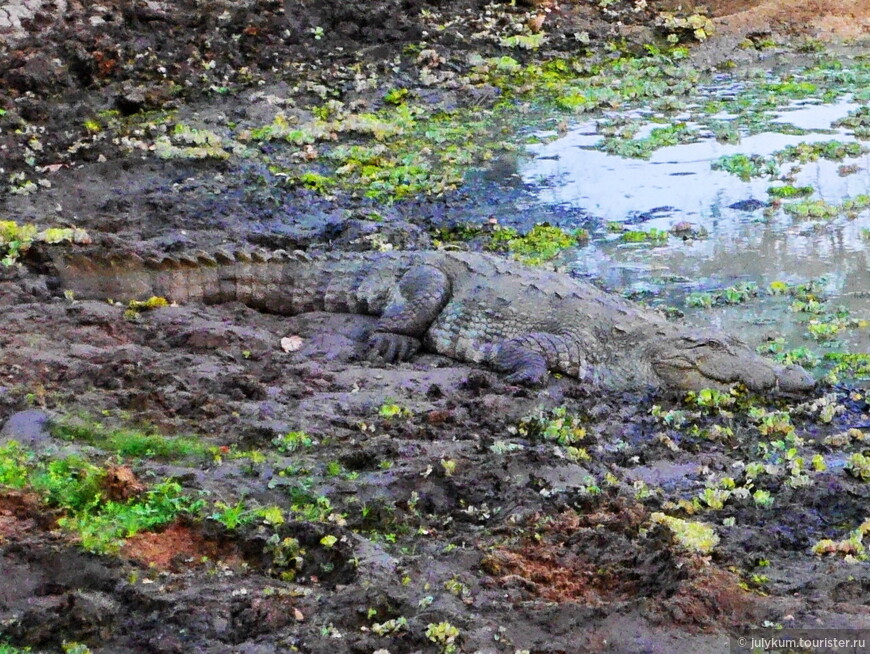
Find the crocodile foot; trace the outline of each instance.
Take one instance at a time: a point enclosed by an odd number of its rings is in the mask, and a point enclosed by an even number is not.
[[[409,336],[387,332],[376,331],[369,337],[369,344],[372,356],[379,358],[388,363],[394,363],[408,360],[420,349],[421,343],[419,339]]]
[[[515,340],[511,340],[503,343],[499,348],[493,363],[494,367],[501,371],[509,373],[505,379],[508,383],[527,385],[540,385],[544,383],[548,374],[547,362],[541,354],[531,350]]]

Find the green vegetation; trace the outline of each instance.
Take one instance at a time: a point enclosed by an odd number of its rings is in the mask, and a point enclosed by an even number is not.
[[[543,44],[545,34],[539,33],[522,34],[506,37],[501,39],[500,43],[503,47],[518,48],[529,50],[536,50]]]
[[[371,626],[371,631],[377,635],[382,637],[396,634],[402,631],[408,631],[408,620],[403,616],[398,618],[394,618],[381,623],[373,623]]]
[[[788,351],[778,352],[774,357],[777,362],[786,365],[799,365],[806,368],[814,368],[821,363],[821,358],[807,347],[799,347]]]
[[[379,407],[378,414],[381,418],[389,419],[400,418],[409,418],[412,414],[410,410],[397,404],[388,401]]]
[[[515,99],[530,99],[540,104],[554,106],[567,112],[582,112],[605,108],[614,109],[633,102],[685,95],[694,89],[700,78],[696,70],[680,61],[686,58],[687,50],[677,47],[667,54],[651,47],[645,57],[622,56],[610,60],[598,61],[583,59],[558,59],[521,65],[514,61],[506,62],[504,58],[487,60],[477,68],[471,78],[473,82],[493,84],[499,88],[505,103]]]
[[[831,204],[823,200],[808,200],[784,204],[783,208],[785,212],[798,218],[832,219],[842,215],[853,218],[870,208],[870,195],[861,194],[852,198],[848,198],[839,204]]]
[[[79,536],[83,547],[88,550],[98,552],[110,552],[116,550],[124,540],[141,531],[148,531],[168,523],[182,514],[196,514],[203,505],[203,500],[194,500],[183,494],[182,488],[178,482],[165,480],[146,491],[141,498],[125,502],[105,501],[98,496],[94,498],[85,510],[74,512],[70,515],[59,520],[60,525],[73,531]]]
[[[695,292],[688,294],[685,300],[686,306],[700,308],[710,308],[716,305],[731,305],[742,304],[759,295],[759,290],[757,284],[753,282],[742,282],[733,286],[721,289],[703,292]]]
[[[296,538],[290,537],[282,537],[276,532],[271,535],[267,541],[264,552],[272,556],[272,565],[269,572],[285,581],[293,581],[304,563],[305,550]]]
[[[539,265],[555,258],[564,250],[588,241],[589,236],[587,231],[579,228],[569,233],[561,228],[544,224],[537,224],[522,237],[513,227],[496,227],[487,248],[492,250],[499,251],[507,250],[514,258],[532,265]]]
[[[689,552],[705,554],[709,554],[720,540],[712,526],[702,523],[689,521],[667,515],[659,511],[652,514],[651,519],[654,523],[663,525],[669,529],[678,545]]]
[[[788,146],[768,156],[739,154],[722,156],[711,165],[714,170],[721,170],[735,175],[744,181],[748,181],[752,178],[767,176],[774,177],[779,174],[781,165],[787,163],[798,163],[803,164],[820,159],[839,161],[849,157],[856,157],[868,151],[858,143],[846,143],[833,140],[813,143],[802,143]],[[768,191],[776,197],[794,197],[794,195],[777,195],[772,191]],[[788,194],[788,190],[778,191]],[[788,189],[795,187],[781,187]]]
[[[687,16],[681,16],[668,12],[658,14],[658,24],[668,32],[668,41],[674,43],[695,40],[701,42],[705,41],[714,31],[713,22],[703,13],[694,13]]]
[[[829,219],[836,218],[840,212],[837,206],[830,204],[823,200],[806,200],[804,201],[786,204],[782,207],[786,213],[799,218],[808,218]]]
[[[687,393],[686,402],[691,405],[694,405],[707,411],[714,414],[718,414],[724,408],[733,406],[736,402],[736,397],[731,393],[724,392],[709,388],[694,392]]]
[[[549,410],[541,409],[527,416],[520,421],[516,429],[517,434],[525,437],[547,441],[551,441],[563,446],[575,445],[583,441],[586,437],[586,429],[582,426],[580,417],[569,414],[564,406]]]
[[[808,186],[797,187],[790,185],[783,185],[785,186],[772,187],[768,188],[768,193],[772,198],[789,199],[797,197],[804,197],[812,195],[814,191],[814,187]]]
[[[16,647],[8,643],[0,642],[0,654],[31,654],[32,650],[28,647],[22,648]]]
[[[389,104],[398,105],[406,101],[411,92],[405,88],[396,88],[388,91],[384,96],[384,101]]]
[[[540,409],[521,419],[515,428],[510,428],[511,432],[527,438],[554,443],[562,448],[565,456],[575,462],[587,461],[591,458],[586,449],[579,445],[587,438],[586,429],[582,426],[580,417],[568,413],[566,407],[559,407],[548,410]]]
[[[73,641],[73,642],[64,641],[62,644],[63,654],[92,654],[90,649],[84,644]]]
[[[231,153],[224,145],[223,139],[213,132],[203,129],[197,129],[181,123],[177,123],[170,135],[158,137],[154,143],[154,149],[157,155],[164,159],[211,159],[224,160],[230,158]]]
[[[640,139],[627,139],[618,137],[606,138],[596,147],[602,151],[623,157],[632,158],[648,159],[654,151],[663,147],[698,141],[699,133],[695,130],[691,129],[684,123],[678,123],[670,126],[652,129],[650,136]]]
[[[65,514],[57,521],[60,526],[74,533],[80,540],[83,548],[100,553],[116,551],[125,539],[141,531],[151,530],[168,523],[183,514],[196,514],[203,505],[203,501],[187,496],[178,482],[166,478],[132,499],[121,501],[109,499],[103,489],[106,470],[75,456],[56,459],[42,459],[13,441],[0,448],[0,485],[18,489],[25,488],[34,491],[48,505],[62,510]]]
[[[21,254],[25,252],[35,243],[57,244],[65,242],[85,244],[90,242],[90,238],[85,230],[74,228],[50,228],[42,230],[32,224],[19,224],[13,221],[0,221],[0,265],[9,266],[15,263]]]
[[[870,458],[861,453],[854,453],[849,458],[846,465],[846,469],[851,475],[864,482],[870,481]]]
[[[622,233],[619,239],[627,243],[664,243],[671,237],[667,231],[654,228],[647,230],[629,230]]]
[[[806,143],[801,143],[792,146],[788,146],[772,155],[777,162],[794,162],[805,163],[821,159],[836,161],[849,157],[857,157],[867,152],[866,148],[860,144],[851,142],[847,143],[833,140],[824,142]]]
[[[855,137],[864,140],[870,139],[870,106],[864,105],[849,113],[847,117],[841,119],[833,123],[833,127],[845,127],[851,129]]]
[[[336,102],[331,121],[320,120],[294,127],[280,114],[271,125],[238,135],[242,143],[247,139],[256,142],[283,141],[291,146],[289,152],[269,155],[270,170],[291,185],[300,185],[322,194],[342,190],[387,203],[415,195],[439,194],[458,187],[468,166],[492,158],[494,151],[505,148],[491,124],[471,112],[437,113],[407,103],[407,89],[387,93],[387,107],[375,113],[352,113]],[[298,166],[284,167],[292,162],[293,147],[302,147],[308,154],[302,159],[321,160],[320,168],[298,171]],[[359,142],[336,145],[320,155],[313,147],[337,139],[340,134]]]
[[[870,520],[865,520],[858,528],[851,532],[846,539],[838,541],[827,539],[819,540],[812,548],[812,553],[818,556],[831,555],[837,555],[863,561],[867,561],[866,548],[863,542],[864,537],[870,532]]]
[[[453,654],[458,651],[456,641],[460,634],[459,629],[448,622],[441,622],[439,623],[431,623],[427,625],[426,636],[429,640],[439,646],[442,654]]]
[[[128,307],[124,313],[124,317],[130,320],[134,320],[138,318],[141,312],[148,311],[158,308],[166,307],[170,305],[169,301],[164,297],[153,296],[148,299],[143,301],[132,300],[128,303]]]
[[[302,449],[311,448],[314,444],[313,438],[303,431],[294,431],[273,439],[272,444],[278,451],[284,454],[290,454]]]
[[[423,195],[438,195],[459,188],[470,168],[486,165],[492,158],[517,151],[525,137],[516,135],[520,125],[529,125],[554,109],[568,113],[618,109],[645,104],[667,115],[652,118],[665,124],[654,127],[647,137],[634,140],[639,124],[616,125],[610,131],[603,120],[601,149],[624,156],[647,157],[657,148],[698,139],[693,123],[710,130],[721,142],[739,142],[741,134],[768,131],[803,133],[776,116],[776,111],[797,98],[820,97],[828,102],[851,91],[859,101],[868,97],[870,67],[863,61],[850,62],[848,68],[833,59],[777,79],[749,79],[744,92],[724,100],[713,97],[684,124],[667,117],[692,106],[682,100],[698,89],[702,75],[687,61],[688,49],[677,47],[662,49],[649,45],[643,56],[623,51],[615,43],[607,54],[584,52],[574,57],[540,58],[525,64],[510,56],[472,57],[460,78],[465,86],[494,90],[475,107],[436,111],[415,99],[413,88],[393,87],[383,93],[383,106],[373,112],[342,103],[339,89],[313,87],[322,104],[307,107],[313,117],[306,121],[280,112],[270,124],[209,129],[180,122],[173,112],[145,112],[127,118],[109,111],[85,120],[85,143],[115,137],[119,147],[154,152],[159,156],[222,160],[232,156],[248,160],[275,176],[253,175],[253,184],[284,184],[327,196],[342,193],[386,203]],[[745,178],[776,173],[781,162],[855,156],[860,146],[831,141],[789,147],[769,158],[738,155],[721,159],[715,166]],[[707,37],[710,21],[701,14],[682,16],[661,14],[659,26],[675,41]],[[503,47],[536,50],[548,41],[545,33],[516,24],[496,37]],[[858,130],[865,129],[866,107],[837,124]],[[401,55],[415,61],[423,46],[411,45]],[[713,116],[728,112],[736,117],[725,121]],[[517,102],[524,102],[524,112],[516,112]]]
[[[52,432],[54,436],[64,440],[88,443],[103,450],[113,452],[126,457],[172,460],[195,457],[207,457],[212,449],[196,437],[170,437],[133,429],[123,428],[110,429],[97,422],[90,420],[67,420],[52,426]]]
[[[870,354],[862,353],[835,353],[826,353],[824,357],[825,361],[834,362],[833,372],[838,375],[844,375],[856,379],[866,379],[870,378]]]
[[[741,142],[742,138],[741,132],[734,122],[730,121],[710,121],[709,127],[718,143],[727,143],[736,144]]]
[[[733,154],[735,155],[726,155],[721,157],[712,163],[712,170],[721,170],[737,176],[744,181],[748,181],[753,177],[769,176],[773,177],[779,174],[779,168],[775,161],[758,155]]]
[[[229,505],[223,502],[219,501],[215,503],[213,512],[207,516],[210,519],[220,523],[230,531],[234,531],[239,527],[253,522],[257,516],[256,512],[248,507],[242,500],[233,505]]]

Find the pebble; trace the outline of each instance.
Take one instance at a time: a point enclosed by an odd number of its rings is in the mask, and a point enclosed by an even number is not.
[[[29,447],[40,445],[52,439],[48,427],[50,423],[50,416],[43,411],[36,409],[31,409],[12,414],[0,430],[0,446],[14,439],[23,445]]]

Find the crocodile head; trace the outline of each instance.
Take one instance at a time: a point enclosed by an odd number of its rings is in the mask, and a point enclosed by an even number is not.
[[[649,349],[650,365],[665,387],[681,390],[699,390],[705,388],[723,388],[735,383],[742,383],[749,389],[756,392],[775,391],[786,393],[801,393],[813,390],[816,381],[801,366],[780,366],[758,355],[737,338],[719,334],[704,335],[685,333],[679,333],[656,341]]]

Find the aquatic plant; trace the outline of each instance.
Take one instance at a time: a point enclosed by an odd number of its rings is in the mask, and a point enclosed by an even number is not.
[[[35,243],[57,244],[67,242],[81,244],[86,244],[92,242],[86,230],[75,228],[59,228],[55,227],[42,230],[30,223],[20,224],[14,221],[0,221],[0,265],[9,266],[14,264],[22,254],[26,252]]]
[[[718,543],[719,538],[712,526],[705,523],[689,521],[664,514],[660,512],[656,512],[651,515],[652,522],[663,525],[669,529],[678,545],[689,552],[705,554],[709,554]]]
[[[456,640],[460,635],[459,629],[448,622],[444,621],[439,623],[428,623],[425,634],[427,638],[438,646],[443,654],[454,654],[457,650]]]

